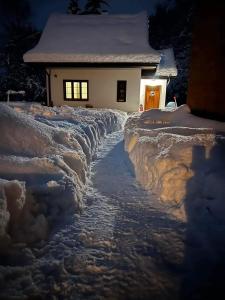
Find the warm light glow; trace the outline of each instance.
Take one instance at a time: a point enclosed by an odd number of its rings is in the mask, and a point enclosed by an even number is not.
[[[72,99],[72,83],[70,82],[66,82],[66,98],[68,99]]]
[[[65,99],[70,100],[82,100],[87,101],[88,99],[88,82],[86,81],[76,80],[72,80],[70,81],[64,81],[64,87]]]
[[[82,94],[81,95],[82,99],[87,99],[88,98],[87,91],[87,82],[82,82],[82,84],[81,88]]]
[[[80,99],[80,83],[79,82],[75,82],[73,83],[74,93],[74,99]]]

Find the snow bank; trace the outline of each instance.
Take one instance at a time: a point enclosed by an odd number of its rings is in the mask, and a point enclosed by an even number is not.
[[[24,183],[21,183],[17,181],[13,181],[9,182],[5,180],[0,179],[0,245],[7,246],[11,243],[11,239],[7,232],[9,226],[13,227],[15,225],[15,221],[18,221],[21,215],[21,212],[24,206],[25,201],[24,192]],[[8,223],[10,222],[11,224]]]
[[[0,155],[0,203],[0,240],[30,243],[46,238],[50,228],[55,221],[69,213],[77,212],[83,207],[82,198],[88,173],[88,166],[102,138],[107,134],[122,128],[126,118],[126,114],[121,112],[109,110],[90,110],[79,108],[64,107],[60,108],[49,108],[34,104],[27,104],[21,105],[14,103],[12,108],[4,104],[0,104],[0,124],[1,132]],[[6,242],[0,244],[4,246]]]
[[[0,253],[8,251],[9,246],[11,246],[13,242],[17,242],[21,241],[32,242],[36,241],[38,239],[43,239],[47,238],[48,230],[48,223],[46,217],[38,211],[37,206],[38,205],[26,191],[25,182],[21,182],[16,180],[9,181],[0,179],[0,243]]]
[[[150,110],[143,113],[134,115],[129,118],[125,127],[125,147],[134,166],[137,178],[142,185],[146,188],[157,194],[162,203],[167,207],[169,212],[183,220],[190,218],[200,218],[206,214],[210,214],[214,216],[219,220],[225,220],[225,187],[222,181],[225,176],[225,123],[199,118],[191,115],[188,107],[184,105],[173,111]]]

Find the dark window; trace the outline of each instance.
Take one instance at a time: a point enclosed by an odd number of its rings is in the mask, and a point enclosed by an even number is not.
[[[141,74],[142,78],[146,78],[145,77],[147,78],[155,75],[156,69],[157,68],[153,68],[149,69],[142,69]]]
[[[117,81],[117,102],[126,102],[126,95],[127,81]]]
[[[86,80],[65,80],[63,81],[64,93],[64,100],[69,101],[88,101],[89,96],[88,93],[88,81]]]

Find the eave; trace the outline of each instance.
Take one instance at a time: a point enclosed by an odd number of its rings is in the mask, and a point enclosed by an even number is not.
[[[158,64],[154,63],[143,63],[139,62],[119,63],[112,62],[114,63],[77,63],[65,62],[61,63],[55,62],[57,63],[51,62],[26,62],[27,64],[37,66],[42,66],[46,68],[133,68],[137,67],[141,68],[152,67],[156,68]]]

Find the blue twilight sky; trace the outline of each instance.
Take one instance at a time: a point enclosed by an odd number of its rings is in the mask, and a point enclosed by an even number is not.
[[[45,24],[47,20],[49,15],[53,12],[60,12],[65,13],[69,0],[29,0],[32,10],[32,19],[36,26],[41,29]],[[155,13],[154,12],[155,4],[162,3],[169,0],[107,0],[110,5],[108,9],[109,13],[136,13],[141,11],[146,10],[151,14]],[[80,0],[80,6],[83,7],[86,2],[85,0]]]

